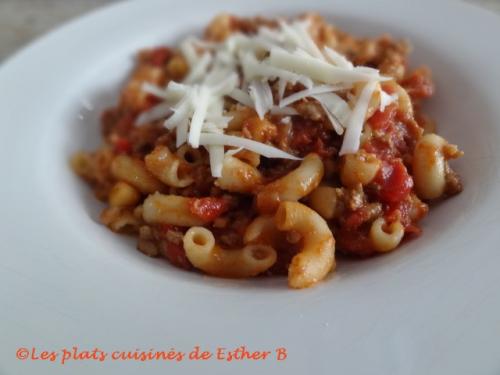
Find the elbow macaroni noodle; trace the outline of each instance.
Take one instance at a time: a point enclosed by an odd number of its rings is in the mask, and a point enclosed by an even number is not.
[[[323,176],[324,172],[323,163],[318,155],[314,154],[310,154],[305,157],[300,166],[283,177],[263,187],[257,195],[257,206],[260,212],[265,213],[271,213],[276,210],[280,202],[285,201],[297,201],[306,196],[318,186]]]
[[[243,193],[251,193],[262,184],[263,178],[260,172],[255,167],[240,160],[232,156],[226,155],[223,163],[222,176],[215,181],[215,185],[230,192]]]
[[[245,231],[243,239],[244,243],[265,243],[277,248],[283,240],[283,235],[277,228],[274,222],[274,216],[270,215],[261,215],[254,219],[247,227]]]
[[[193,265],[195,267],[210,275],[221,277],[236,278],[242,278],[255,276],[269,269],[275,262],[277,258],[276,251],[270,246],[258,244],[249,244],[239,249],[226,250],[216,244],[213,234],[207,229],[203,227],[191,227],[184,236],[183,243],[187,257]]]
[[[143,161],[137,160],[125,155],[118,155],[113,159],[111,166],[111,173],[116,179],[124,181],[136,188],[141,192],[147,194],[163,190],[163,184],[159,181],[147,170]]]
[[[130,185],[125,182],[119,181],[113,187],[109,193],[108,201],[110,206],[115,207],[119,207],[134,206],[138,204],[141,198],[140,193],[137,189]]]
[[[290,265],[288,278],[289,284],[292,288],[305,288],[310,286],[325,278],[328,273],[335,267],[335,241],[333,235],[326,222],[313,210],[306,206],[296,202],[282,202],[279,207],[275,217],[275,222],[278,229],[284,231],[289,231],[293,230],[299,233],[302,238],[302,247],[296,256],[294,256]]]
[[[180,159],[189,164],[194,165],[202,164],[204,159],[200,149],[194,149],[190,147],[186,144],[184,144],[179,148],[177,149],[176,154]]]
[[[336,216],[338,203],[337,202],[337,191],[335,188],[328,186],[319,186],[310,194],[309,199],[309,204],[311,208],[319,214],[325,219],[332,219]]]
[[[413,171],[416,191],[418,196],[423,199],[436,199],[440,197],[444,194],[446,186],[446,180],[447,160],[459,157],[461,153],[455,145],[451,145],[443,138],[435,134],[425,134],[416,145],[413,156]]]
[[[390,81],[385,84],[397,95],[397,103],[399,108],[401,112],[405,116],[409,118],[413,118],[414,114],[413,103],[407,91],[400,85],[394,81]]]
[[[246,150],[242,150],[237,153],[234,156],[244,162],[254,167],[258,167],[260,163],[260,155],[254,152]]]
[[[375,249],[379,252],[386,252],[390,251],[394,249],[398,246],[402,239],[404,235],[404,228],[400,222],[396,221],[387,226],[387,231],[383,229],[387,225],[384,218],[377,218],[372,224],[370,230],[370,239]]]
[[[354,187],[358,184],[367,185],[374,180],[381,166],[381,161],[374,154],[370,154],[362,150],[354,154],[349,154],[344,157],[344,163],[341,169],[340,177],[343,185],[349,187]]]
[[[148,171],[165,184],[172,187],[185,187],[193,183],[194,179],[188,176],[189,168],[188,163],[181,159],[176,155],[170,152],[167,146],[157,146],[152,153],[145,156],[145,164]]]
[[[146,198],[143,205],[143,216],[146,223],[155,224],[162,224],[182,226],[197,226],[205,224],[206,221],[193,214],[190,209],[190,199],[185,197],[155,193]]]

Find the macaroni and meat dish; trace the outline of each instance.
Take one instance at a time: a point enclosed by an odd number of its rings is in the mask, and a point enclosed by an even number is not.
[[[434,122],[422,112],[422,103],[434,94],[430,69],[408,70],[409,44],[386,35],[375,38],[356,38],[325,22],[318,14],[307,14],[291,19],[242,18],[224,14],[216,17],[207,27],[202,38],[188,37],[175,48],[160,47],[139,51],[135,68],[124,86],[116,106],[108,109],[102,115],[103,146],[94,152],[79,152],[72,157],[72,168],[91,185],[97,197],[108,204],[99,218],[111,231],[135,234],[138,238],[138,249],[149,256],[165,258],[175,266],[219,277],[238,278],[287,274],[290,288],[304,288],[314,285],[335,268],[335,252],[352,257],[366,257],[395,250],[402,242],[420,235],[419,221],[428,214],[429,204],[458,193],[462,190],[460,179],[447,162],[463,155],[459,148],[436,134]]]

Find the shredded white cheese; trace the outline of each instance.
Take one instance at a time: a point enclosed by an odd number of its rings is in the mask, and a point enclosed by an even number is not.
[[[363,127],[365,116],[372,96],[377,86],[377,81],[371,81],[366,84],[361,92],[350,117],[347,125],[342,146],[339,155],[354,153],[358,151],[360,142],[360,138]]]
[[[270,109],[269,113],[272,115],[276,115],[287,116],[299,115],[298,114],[297,110],[292,107],[284,107],[274,106]]]
[[[260,119],[263,119],[265,115],[273,106],[273,97],[271,89],[267,81],[253,80],[249,85],[249,94],[253,102],[253,106],[258,114]]]
[[[372,96],[381,81],[389,79],[380,75],[379,71],[369,67],[355,66],[343,55],[328,47],[320,48],[309,33],[309,22],[301,20],[289,22],[280,19],[278,28],[260,27],[254,35],[234,33],[221,43],[209,42],[190,37],[180,43],[180,50],[189,65],[189,73],[183,82],[170,82],[164,89],[148,83],[143,84],[143,90],[162,99],[163,102],[138,116],[135,124],[139,125],[166,118],[164,127],[176,132],[176,147],[186,143],[195,148],[202,146],[209,152],[212,176],[217,177],[221,175],[226,146],[238,149],[226,151],[226,155],[231,155],[244,148],[270,158],[298,159],[297,157],[270,145],[225,133],[232,118],[226,114],[226,99],[231,98],[241,104],[254,109],[260,118],[264,119],[266,115],[281,116],[278,122],[282,124],[291,124],[291,117],[299,113],[290,105],[305,99],[315,99],[321,106],[333,128],[340,135],[344,134],[340,155],[357,151],[367,109]],[[352,110],[343,98],[351,96],[350,90],[354,83],[366,83]],[[398,97],[380,90],[380,110],[382,111]],[[288,84],[302,85],[303,89],[284,97]]]
[[[297,92],[281,100],[279,104],[280,107],[285,107],[295,102],[314,95],[336,91],[338,89],[334,86],[330,85],[319,85],[312,88]]]
[[[234,88],[232,92],[228,94],[228,96],[240,103],[248,107],[253,107],[254,104],[250,94],[238,88]]]
[[[192,94],[190,93],[186,94],[178,104],[172,107],[173,114],[166,120],[164,124],[167,129],[172,130],[191,115],[191,106],[192,98],[191,100]]]
[[[234,148],[229,150],[225,152],[225,156],[233,156],[243,150],[243,147],[237,147],[239,148]]]
[[[304,55],[304,54],[296,51],[290,52],[278,47],[271,49],[269,59],[270,64],[279,68],[301,75],[306,76],[316,81],[330,84],[361,82],[369,80],[385,80],[385,78],[378,75],[378,73],[374,73],[364,70],[360,70],[356,68],[352,69],[344,69],[313,57]]]
[[[342,135],[344,132],[343,124],[339,121],[336,117],[324,104],[320,102],[320,104],[322,108],[326,114],[330,122],[337,134]]]
[[[328,109],[329,112],[341,123],[344,128],[351,115],[352,111],[347,102],[335,93],[324,93],[320,94],[316,94],[312,96],[315,99]]]
[[[201,78],[207,74],[208,67],[211,62],[211,58],[210,54],[207,52],[205,53],[204,53],[202,57],[192,68],[192,69],[188,75],[184,82],[188,84],[196,82]]]
[[[280,103],[282,100],[286,90],[287,82],[285,79],[281,79],[281,77],[278,81],[278,99]]]
[[[162,89],[159,87],[148,82],[144,82],[142,85],[141,89],[145,92],[160,98],[167,99],[167,97],[166,90]]]
[[[324,50],[327,57],[331,62],[341,68],[342,68],[349,70],[355,69],[352,63],[346,57],[334,50],[328,47],[325,47]]]
[[[186,59],[191,69],[192,68],[196,65],[196,64],[199,59],[199,58],[194,46],[195,42],[193,37],[187,37],[180,45],[180,49],[183,55]]]
[[[165,118],[173,113],[172,109],[169,103],[163,102],[159,104],[146,111],[141,113],[136,119],[135,124],[139,126],[147,124],[152,122],[158,120]]]
[[[309,22],[305,21],[300,21],[292,23],[288,23],[283,20],[280,20],[280,26],[285,37],[289,41],[292,46],[301,48],[305,52],[310,55],[321,60],[325,59],[323,55],[320,50],[311,37],[307,29],[309,26]]]
[[[381,112],[384,112],[385,108],[389,105],[398,100],[398,94],[396,93],[390,95],[385,92],[386,91],[380,90],[380,106],[379,108]]]
[[[250,139],[231,135],[203,133],[200,136],[200,145],[223,145],[235,147],[240,147],[250,151],[252,151],[268,158],[282,158],[296,160],[301,160],[297,157],[279,149]]]
[[[176,128],[176,147],[178,148],[183,145],[187,141],[188,137],[188,131],[189,123],[187,119],[183,119]]]
[[[247,81],[250,81],[256,78],[274,79],[277,78],[293,83],[300,83],[307,87],[312,87],[313,83],[312,79],[304,75],[297,74],[293,72],[273,65],[269,63],[268,59],[261,62],[255,56],[250,53],[240,53],[239,56],[244,76]]]
[[[210,95],[208,88],[202,86],[197,88],[194,97],[194,103],[196,103],[196,108],[192,116],[191,120],[189,133],[188,140],[190,145],[194,148],[199,148],[199,140],[203,125],[209,105]]]
[[[221,177],[222,173],[223,163],[225,154],[224,153],[224,145],[208,145],[207,148],[209,153],[209,157],[211,169],[212,177]]]

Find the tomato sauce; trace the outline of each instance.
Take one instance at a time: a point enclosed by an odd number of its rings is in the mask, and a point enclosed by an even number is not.
[[[302,156],[304,156],[312,152],[317,153],[320,157],[325,158],[332,157],[336,152],[338,148],[334,146],[337,138],[332,130],[327,130],[323,128],[321,124],[308,121],[303,121],[298,123],[293,123],[292,134],[289,142],[291,148],[296,151]]]
[[[148,94],[146,98],[146,102],[144,110],[146,110],[150,109],[160,103],[161,103],[162,99],[159,98],[154,95],[150,94]]]
[[[369,141],[365,142],[361,147],[367,152],[375,154],[379,158],[383,160],[390,161],[396,158],[404,158],[413,151],[416,141],[421,133],[421,129],[415,121],[408,120],[394,105],[386,107],[385,112],[376,111],[373,116],[369,119],[369,123],[372,129],[375,134],[371,137]]]
[[[362,256],[367,256],[372,255],[375,251],[372,244],[370,239],[366,233],[356,230],[351,231],[343,228],[335,233],[335,237],[337,244],[337,246],[342,253],[351,255]]]
[[[182,245],[177,244],[167,241],[163,241],[160,250],[162,254],[169,262],[178,267],[187,270],[192,269],[192,266],[187,257],[184,249]]]
[[[130,141],[128,139],[120,137],[115,137],[117,138],[113,141],[114,151],[117,153],[130,153],[132,150],[132,145]]]
[[[281,188],[276,193],[280,201],[295,200],[321,213],[322,204],[334,209],[334,214],[324,220],[334,235],[338,252],[361,257],[377,254],[370,233],[374,220],[386,220],[382,230],[390,231],[390,223],[402,222],[406,238],[420,234],[418,223],[427,213],[428,205],[419,199],[410,173],[414,149],[424,130],[432,128],[432,122],[421,114],[421,101],[434,93],[434,87],[430,71],[424,67],[407,73],[408,46],[387,36],[374,39],[357,38],[329,26],[318,16],[307,17],[311,23],[311,36],[320,47],[327,40],[337,40],[339,49],[356,65],[365,65],[379,70],[382,75],[392,76],[394,80],[379,82],[384,92],[399,98],[381,110],[370,105],[370,117],[362,123],[363,131],[360,138],[361,152],[355,156],[354,171],[345,170],[345,157],[338,155],[345,135],[336,133],[321,103],[309,97],[290,104],[296,113],[290,116],[271,111],[261,120],[252,105],[247,107],[228,97],[214,93],[217,103],[222,102],[222,110],[216,105],[210,105],[208,122],[219,122],[216,113],[232,115],[226,134],[250,139],[282,150],[301,158],[311,153],[318,154],[323,160],[324,174],[319,183],[333,190],[327,191],[336,199],[325,199],[319,203],[306,194],[295,194],[295,186],[291,186],[291,193]],[[216,245],[228,250],[242,248],[246,232],[252,220],[263,214],[256,203],[262,187],[286,175],[299,166],[302,161],[253,155],[248,150],[238,156],[244,162],[253,165],[262,177],[255,188],[244,193],[222,188],[211,173],[209,151],[203,147],[196,149],[197,155],[188,147],[184,153],[189,160],[184,161],[177,149],[177,130],[163,127],[164,117],[136,127],[137,117],[160,103],[164,100],[144,90],[144,82],[163,88],[171,82],[184,82],[196,91],[206,82],[195,80],[188,84],[183,79],[190,67],[182,50],[162,46],[139,51],[137,65],[123,88],[115,106],[104,112],[101,119],[105,146],[95,152],[76,155],[75,171],[91,183],[99,198],[108,199],[114,184],[121,180],[112,171],[113,158],[120,154],[125,154],[148,169],[143,159],[158,145],[165,146],[179,157],[179,174],[188,175],[194,181],[185,187],[162,186],[161,193],[184,197],[188,202],[188,215],[212,232]],[[194,269],[186,255],[182,242],[188,226],[161,225],[145,218],[129,226],[139,234],[140,248],[145,249],[152,243],[161,255],[174,265],[186,269]],[[240,19],[234,16],[224,16],[209,26],[205,35],[208,42],[220,42],[236,31],[246,34],[257,34],[260,26],[279,27],[279,21],[260,19]],[[263,237],[277,252],[277,261],[265,273],[270,274],[286,274],[293,257],[304,247],[304,239],[286,231]],[[352,88],[335,92],[352,108],[358,100],[363,81]],[[447,165],[446,182],[446,196],[461,189],[457,176]],[[246,63],[237,57],[235,68],[228,69],[238,77],[237,85],[247,91],[247,78],[241,68]],[[141,194],[134,207],[119,208],[119,212],[127,215],[138,214],[148,194]],[[282,96],[288,97],[305,88],[301,82],[287,82]],[[267,79],[274,101],[283,87],[279,79]],[[310,192],[315,188],[305,172],[302,180],[293,182]],[[374,167],[372,155],[376,156],[381,166],[372,180]],[[192,47],[201,54],[206,48],[197,43]],[[352,182],[345,178],[346,171],[356,175]],[[357,167],[365,159],[369,167]],[[192,114],[186,114],[186,121],[192,121]],[[112,223],[105,221],[112,230]]]
[[[161,67],[165,65],[172,55],[172,50],[166,47],[159,47],[154,49],[149,52],[146,58],[146,62],[152,65],[156,66]]]
[[[409,76],[403,80],[402,85],[408,93],[412,99],[423,99],[431,97],[434,93],[434,84],[431,78],[429,70],[424,68],[416,70]]]
[[[343,227],[344,228],[348,230],[355,230],[358,228],[368,219],[369,215],[368,211],[362,208],[361,208],[352,212],[347,216],[345,221]]]
[[[225,212],[229,209],[229,204],[224,198],[208,197],[204,198],[192,198],[189,203],[189,208],[191,213],[196,216],[205,221],[211,221],[215,219]]]
[[[375,179],[375,183],[380,187],[378,194],[380,201],[384,203],[395,203],[405,199],[409,194],[413,186],[413,179],[409,174],[404,164],[399,160],[394,160],[389,162],[384,161]]]
[[[394,125],[397,112],[397,107],[394,103],[385,108],[383,112],[378,110],[372,115],[368,121],[371,126],[373,130],[387,131],[393,127]]]
[[[404,227],[410,226],[412,220],[410,214],[412,207],[412,202],[408,200],[404,200],[395,203],[391,203],[387,206],[385,216],[386,221],[390,223],[399,220]]]

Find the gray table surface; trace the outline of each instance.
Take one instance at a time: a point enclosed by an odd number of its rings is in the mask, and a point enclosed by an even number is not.
[[[116,0],[0,0],[0,62],[35,38],[65,22],[82,14],[94,9],[118,1]],[[500,0],[465,0],[494,11],[500,14]]]

